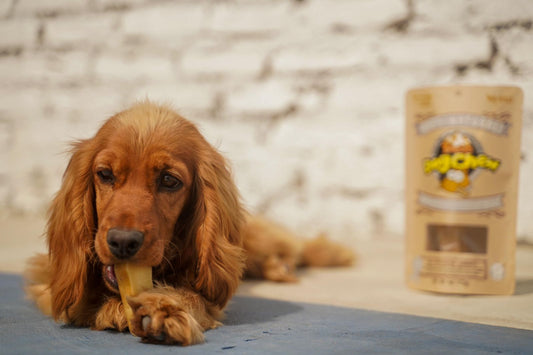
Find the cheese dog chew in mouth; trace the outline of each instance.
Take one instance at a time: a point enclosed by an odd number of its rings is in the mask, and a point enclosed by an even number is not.
[[[127,301],[128,297],[136,296],[142,292],[150,289],[153,287],[152,278],[152,267],[141,266],[131,263],[115,264],[115,273],[118,284],[121,297],[130,332],[133,335],[131,323],[134,315],[132,309]]]

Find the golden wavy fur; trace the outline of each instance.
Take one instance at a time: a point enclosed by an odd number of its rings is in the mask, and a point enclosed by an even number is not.
[[[217,327],[224,308],[236,289],[245,269],[248,276],[280,281],[295,281],[294,268],[303,265],[349,265],[353,259],[352,252],[321,237],[314,240],[299,239],[286,230],[260,218],[247,215],[243,210],[226,161],[202,136],[194,125],[166,107],[144,101],[110,118],[92,138],[74,143],[70,161],[64,175],[62,185],[51,206],[47,230],[48,255],[37,255],[29,261],[26,273],[28,294],[43,312],[65,323],[93,328],[125,330],[127,325],[112,266],[125,260],[153,268],[154,288],[129,300],[135,314],[133,330],[146,341],[187,345],[203,342],[203,331]],[[128,244],[117,246],[111,237],[118,232],[127,234]]]

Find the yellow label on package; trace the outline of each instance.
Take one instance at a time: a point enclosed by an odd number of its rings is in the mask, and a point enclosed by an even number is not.
[[[406,283],[413,288],[437,292],[464,294],[513,294],[515,285],[515,259],[517,203],[522,107],[523,96],[520,88],[503,86],[452,86],[414,89],[407,93],[406,104]]]

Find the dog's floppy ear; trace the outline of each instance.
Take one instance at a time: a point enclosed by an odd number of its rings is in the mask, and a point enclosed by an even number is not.
[[[195,245],[197,257],[195,288],[207,299],[220,307],[224,307],[237,288],[243,271],[244,263],[244,253],[242,248],[241,229],[243,221],[243,214],[239,200],[238,193],[224,159],[219,153],[209,146],[199,160],[195,185],[196,195],[196,215],[197,225]]]
[[[51,205],[49,215],[47,237],[49,249],[51,280],[52,314],[56,320],[60,318],[71,323],[76,323],[76,318],[81,316],[77,314],[87,297],[88,267],[92,253],[91,248],[95,228],[94,191],[92,172],[92,163],[94,155],[90,139],[74,144],[70,161],[63,177],[62,185]]]

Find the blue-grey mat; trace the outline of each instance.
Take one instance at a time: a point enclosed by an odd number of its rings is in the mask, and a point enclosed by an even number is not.
[[[520,354],[533,353],[533,331],[491,326],[428,318],[344,308],[278,301],[247,297],[235,297],[228,310],[224,326],[206,333],[206,343],[190,347],[166,346],[139,343],[139,339],[128,334],[109,331],[95,331],[56,324],[50,319],[41,315],[35,307],[23,297],[21,276],[0,274],[0,354],[67,354],[84,353],[119,354],[163,354],[174,353],[201,354],[212,353],[235,354],[367,354],[371,353],[448,354],[452,353],[471,354],[503,353]]]

